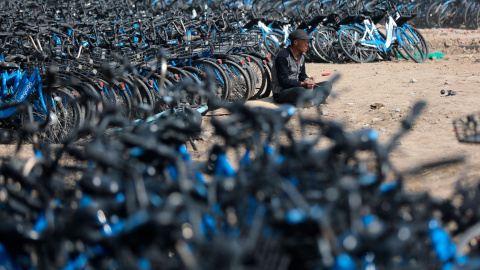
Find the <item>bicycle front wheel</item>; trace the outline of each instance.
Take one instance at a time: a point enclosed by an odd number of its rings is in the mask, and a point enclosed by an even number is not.
[[[419,44],[420,43],[418,38],[414,33],[409,31],[409,35],[404,31],[399,31],[398,38],[400,44],[399,45],[399,49],[403,50],[412,60],[418,63],[421,63],[425,62],[426,57],[424,53],[420,47]]]
[[[331,27],[323,27],[317,30],[313,34],[315,38],[313,41],[313,45],[316,50],[321,56],[324,59],[329,62],[336,63],[341,63],[345,61],[345,56],[339,44],[338,37],[336,33],[336,29]]]
[[[370,48],[363,46],[361,42],[361,38],[363,37],[363,31],[355,27],[344,27],[338,34],[338,40],[340,44],[342,51],[351,59],[356,62],[363,63],[369,62],[373,60],[375,56],[375,52]]]
[[[60,143],[65,141],[73,136],[75,136],[82,122],[83,118],[79,104],[74,101],[74,97],[70,92],[60,88],[52,90],[51,95],[45,95],[41,98],[38,92],[35,92],[28,97],[27,100],[32,106],[33,116],[32,120],[27,113],[21,113],[20,118],[23,127],[29,122],[34,122],[39,123],[41,127],[45,124],[44,128],[43,128],[36,133],[39,140],[50,143]],[[50,105],[50,114],[47,116],[47,111],[42,104]],[[49,99],[47,103],[47,98]]]

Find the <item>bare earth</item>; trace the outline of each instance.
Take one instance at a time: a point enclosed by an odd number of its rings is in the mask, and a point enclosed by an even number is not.
[[[412,61],[400,60],[362,64],[349,63],[345,64],[307,64],[307,73],[318,81],[329,79],[334,74],[339,73],[343,76],[334,86],[333,94],[328,100],[328,104],[321,106],[324,118],[343,122],[350,131],[367,127],[376,129],[379,133],[381,142],[388,141],[400,126],[401,120],[407,115],[416,101],[427,101],[427,107],[417,120],[410,132],[403,138],[391,156],[396,167],[401,170],[406,170],[427,162],[464,155],[466,162],[462,164],[452,165],[425,171],[419,176],[408,178],[407,189],[414,191],[429,191],[434,195],[446,198],[452,193],[454,183],[463,172],[471,179],[480,179],[480,145],[459,143],[456,139],[452,121],[463,116],[480,111],[480,31],[441,29],[434,30],[421,30],[429,44],[430,52],[442,52],[446,56],[441,59],[430,60],[422,64],[417,64]],[[198,152],[191,150],[194,160],[205,160],[212,144],[220,140],[211,134],[215,131],[209,123],[211,116],[205,116],[202,139],[196,141]],[[2,146],[2,156],[12,154],[14,147],[10,145]],[[27,146],[21,152],[22,157],[32,156],[31,148]],[[456,91],[456,95],[446,96],[439,93],[443,89]],[[316,114],[316,108],[300,109],[303,114]],[[377,102],[384,106],[375,110],[370,107]],[[331,76],[322,76],[321,73],[331,73]],[[310,132],[315,132],[315,127],[310,127]]]

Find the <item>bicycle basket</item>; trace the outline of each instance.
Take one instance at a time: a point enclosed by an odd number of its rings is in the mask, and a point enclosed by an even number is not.
[[[192,58],[194,54],[194,45],[192,44],[168,44],[163,46],[164,51],[165,49],[167,59],[173,60],[176,59],[185,59]]]
[[[252,47],[258,44],[258,36],[253,33],[232,32],[234,33],[217,33],[209,40],[209,44],[213,53],[226,53],[231,51],[237,48]]]
[[[380,10],[377,10],[373,12],[370,16],[374,24],[378,24],[385,16],[384,12]]]
[[[455,120],[453,121],[454,129],[455,127],[456,136],[459,142],[471,143],[475,143],[480,144],[480,112],[475,113],[471,114]]]
[[[339,12],[339,16],[335,17],[335,23],[338,25],[345,25],[353,23],[354,19],[359,15],[359,10],[356,8],[345,8]]]
[[[416,16],[418,15],[418,11],[415,9],[410,9],[404,8],[394,12],[393,17],[395,21],[395,22],[398,26],[402,26],[404,24],[409,20],[410,20]]]

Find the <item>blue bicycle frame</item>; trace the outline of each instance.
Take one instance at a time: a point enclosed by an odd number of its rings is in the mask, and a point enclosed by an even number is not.
[[[41,81],[41,80],[38,68],[36,68],[29,78],[26,73],[22,73],[21,80],[15,89],[12,97],[8,103],[19,103],[24,101],[35,89],[35,85]],[[17,112],[17,108],[8,108],[0,111],[0,118],[6,118],[11,116]],[[45,111],[47,107],[43,98],[42,91],[42,84],[40,83],[37,90],[39,91],[40,96],[41,104]],[[3,85],[2,88],[3,91]]]

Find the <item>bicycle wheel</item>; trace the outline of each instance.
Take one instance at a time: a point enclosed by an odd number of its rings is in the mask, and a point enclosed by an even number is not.
[[[313,34],[314,37],[313,44],[316,50],[320,55],[323,58],[327,61],[333,63],[343,63],[345,60],[345,56],[343,52],[339,43],[336,29],[329,27],[322,27],[315,31]]]
[[[135,83],[129,79],[128,80],[128,76],[118,79],[120,80],[117,84],[123,91],[124,89],[126,94],[130,97],[132,104],[130,116],[131,117],[135,118],[140,116],[139,106],[143,104],[144,104],[143,100],[146,99],[142,94]]]
[[[473,1],[468,4],[468,5],[464,14],[464,16],[463,20],[465,25],[467,29],[477,29],[479,26],[477,16],[477,14],[480,10],[480,2],[478,1]]]
[[[208,70],[212,71],[214,76],[213,80],[215,81],[216,88],[213,94],[215,99],[226,101],[229,97],[230,91],[230,83],[228,78],[226,74],[220,66],[216,63],[212,61],[208,61],[207,59],[199,59],[192,62],[192,66],[193,66],[207,73],[208,77]]]
[[[100,79],[100,83],[105,92],[112,91],[113,91],[115,95],[116,99],[115,103],[123,116],[127,118],[133,117],[132,116],[132,99],[131,99],[129,94],[126,92],[125,88],[120,87],[120,86],[121,85],[112,83],[113,84],[108,84],[108,83]]]
[[[263,42],[268,52],[269,52],[272,57],[276,57],[276,56],[281,49],[287,45],[283,42],[284,36],[283,38],[283,34],[276,32],[269,32],[265,37]]]
[[[249,60],[248,60],[243,56],[235,54],[233,55],[228,55],[227,59],[234,62],[238,65],[246,72],[249,82],[249,95],[247,99],[251,98],[255,92],[256,90],[255,88],[257,83],[259,80],[256,73],[253,69],[253,67]]]
[[[188,66],[185,66],[181,68],[189,74],[195,79],[193,80],[200,85],[205,85],[206,77],[206,73],[194,67]],[[208,101],[205,96],[201,96],[197,94],[192,96],[192,104],[200,105],[201,104],[206,104]]]
[[[74,100],[74,96],[67,90],[60,88],[56,88],[51,91],[51,95],[44,94],[42,98],[40,96],[38,90],[25,99],[32,105],[33,119],[31,119],[27,113],[23,112],[20,115],[22,126],[26,126],[29,121],[33,121],[38,123],[41,125],[48,121],[43,129],[38,131],[36,134],[39,140],[50,143],[60,143],[76,135],[78,129],[82,123],[83,119],[80,107]],[[50,115],[47,115],[47,111],[42,104],[50,105]]]
[[[399,45],[399,49],[404,51],[412,60],[418,63],[422,63],[425,62],[425,56],[418,44],[420,43],[419,41],[415,42],[415,37],[409,35],[404,31],[399,31],[398,35]],[[417,36],[411,32],[410,31],[411,35]],[[416,40],[419,40],[418,37]]]
[[[440,28],[455,27],[459,27],[458,22],[459,16],[457,15],[459,11],[460,7],[460,4],[455,1],[451,1],[453,2],[448,2],[442,7],[438,16],[438,27]]]
[[[427,28],[438,28],[438,18],[440,14],[443,1],[435,1],[437,2],[433,2],[427,10],[425,14],[425,21]]]
[[[410,26],[410,28],[414,35],[418,38],[419,42],[420,43],[417,43],[421,50],[425,58],[425,60],[427,60],[429,56],[429,48],[427,43],[425,39],[418,29],[415,28]],[[408,32],[407,33],[408,35]]]
[[[267,78],[265,68],[262,62],[259,58],[247,54],[243,54],[241,55],[247,58],[247,61],[251,62],[250,63],[252,68],[255,73],[255,85],[253,86],[254,92],[253,90],[252,95],[251,99],[256,99],[260,97],[265,90],[265,87],[267,83]]]
[[[250,96],[251,84],[249,76],[245,70],[241,66],[234,62],[230,60],[224,60],[222,65],[226,68],[228,76],[230,76],[231,86],[229,98],[225,101],[232,102],[245,102]]]
[[[363,46],[360,41],[363,36],[363,31],[355,27],[344,27],[338,34],[338,39],[343,52],[351,59],[356,62],[363,63],[369,62],[373,60],[375,56],[375,52],[371,49]]]

